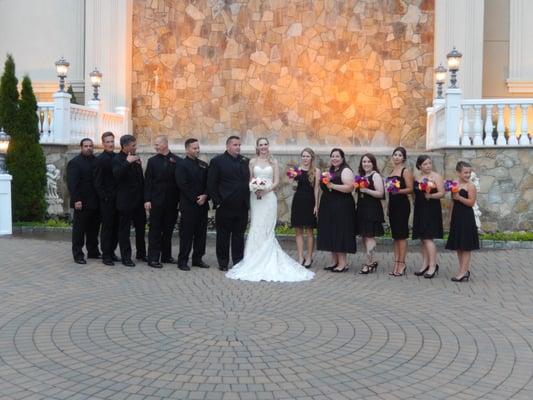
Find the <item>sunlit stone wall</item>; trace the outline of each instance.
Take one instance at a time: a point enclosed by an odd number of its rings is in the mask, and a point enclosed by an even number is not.
[[[391,146],[399,144],[420,148],[424,146],[425,108],[431,103],[432,91],[434,0],[134,0],[133,43],[133,130],[143,143],[150,143],[157,134],[169,134],[176,143],[189,136],[199,137],[204,144],[220,144],[231,133],[240,133],[245,144],[252,144],[257,136],[267,136],[276,145],[318,145]]]

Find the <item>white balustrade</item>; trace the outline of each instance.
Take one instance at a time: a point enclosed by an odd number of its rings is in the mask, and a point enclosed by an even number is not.
[[[533,119],[528,118],[529,110],[533,109],[533,99],[461,99],[459,110],[446,104],[449,98],[457,105],[456,93],[452,93],[452,98],[448,95],[442,110],[447,114],[460,113],[456,116],[448,115],[443,119],[436,118],[436,107],[427,108],[428,121],[426,146],[430,149],[452,147],[528,147],[533,146],[531,137]],[[459,126],[454,125],[456,120],[460,121]],[[451,125],[446,121],[452,121]]]
[[[99,143],[99,139],[101,134],[106,131],[112,131],[118,139],[128,132],[127,113],[127,109],[123,107],[117,109],[115,113],[103,111],[99,104],[92,104],[88,106],[78,105],[68,103],[67,93],[60,93],[54,98],[54,102],[39,102],[37,112],[39,119],[39,130],[41,137],[41,143],[74,144],[78,144],[81,139],[86,138],[92,139],[95,143]],[[58,114],[61,118],[55,118]]]

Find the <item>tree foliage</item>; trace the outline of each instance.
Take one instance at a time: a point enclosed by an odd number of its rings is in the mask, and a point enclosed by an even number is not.
[[[15,64],[12,56],[8,53],[4,67],[4,71],[0,80],[0,127],[3,127],[6,132],[13,136],[15,133],[16,118],[18,107],[19,94],[17,89],[18,81],[15,74]]]

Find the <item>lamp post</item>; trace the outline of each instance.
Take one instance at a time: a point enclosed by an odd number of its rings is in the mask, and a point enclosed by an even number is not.
[[[57,61],[55,63],[57,74],[57,76],[60,78],[59,83],[59,92],[64,92],[65,83],[65,79],[67,75],[70,63],[67,61],[62,57]]]
[[[0,128],[0,174],[7,174],[7,170],[5,164],[5,156],[6,156],[9,145],[10,137],[3,129],[4,128]]]
[[[442,93],[443,95],[442,87],[444,83],[445,82],[447,69],[440,64],[439,65],[434,71],[435,73],[435,78],[437,86],[437,99],[443,99]]]
[[[97,101],[99,100],[98,95],[98,89],[100,86],[102,75],[103,77],[102,73],[95,68],[89,75],[90,77],[93,88],[93,99],[91,100]]]
[[[457,51],[455,47],[454,46],[451,52],[446,55],[447,59],[448,69],[449,69],[451,73],[450,84],[450,88],[457,88],[456,84],[457,82],[457,72],[459,69],[460,62],[462,57],[461,53]]]

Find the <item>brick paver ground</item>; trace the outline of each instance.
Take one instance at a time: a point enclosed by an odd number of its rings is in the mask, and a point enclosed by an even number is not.
[[[460,284],[450,282],[457,260],[452,252],[440,252],[441,275],[431,281],[411,274],[420,257],[413,251],[409,256],[410,275],[396,279],[386,275],[393,256],[388,252],[377,253],[381,264],[376,274],[365,276],[354,274],[355,266],[361,262],[360,254],[351,258],[351,273],[333,274],[321,270],[329,261],[326,254],[318,254],[312,268],[318,273],[314,281],[294,284],[237,282],[225,278],[218,269],[181,271],[169,265],[157,271],[142,263],[131,269],[119,265],[109,268],[92,259],[85,267],[72,263],[69,242],[12,237],[0,239],[0,400],[9,399],[313,399],[533,399],[533,250],[475,252],[472,282]],[[206,261],[214,265],[212,239]],[[291,242],[283,245],[294,255]]]

